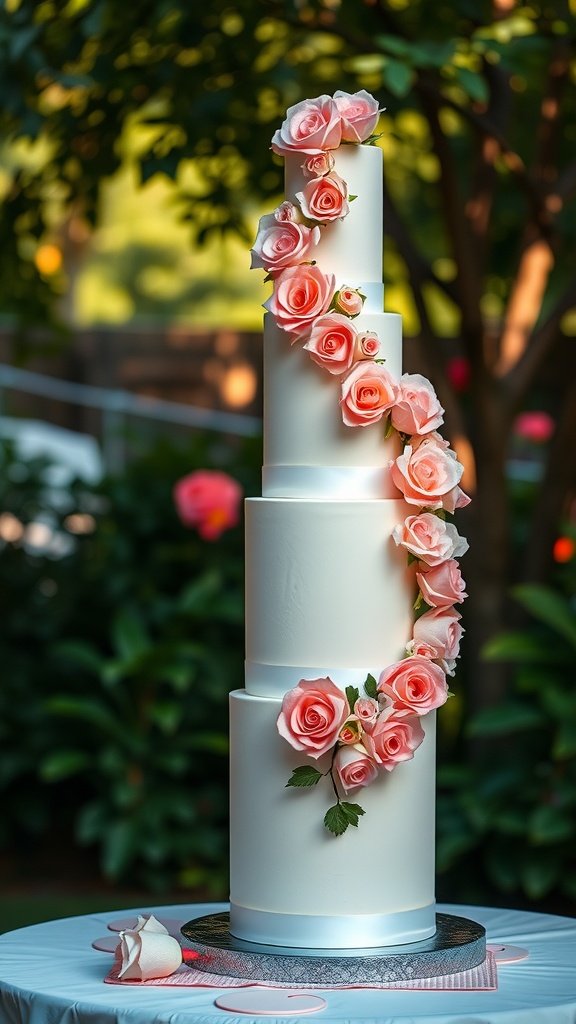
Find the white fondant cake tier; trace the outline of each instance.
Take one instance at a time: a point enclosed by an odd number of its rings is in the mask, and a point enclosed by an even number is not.
[[[374,784],[348,795],[347,800],[358,800],[366,811],[358,826],[335,838],[321,824],[328,805],[333,802],[330,779],[322,779],[313,791],[284,788],[293,769],[308,759],[290,747],[277,733],[276,722],[282,701],[235,691],[230,696],[231,760],[231,828],[234,839],[231,856],[231,932],[250,941],[314,948],[372,947],[417,941],[434,934],[434,808],[435,786],[435,712],[420,719],[427,735],[413,760],[397,766],[392,773],[383,772]],[[329,767],[330,755],[313,762],[322,771]]]
[[[276,325],[271,315],[265,317],[264,346],[264,459],[262,492],[265,496],[374,497],[390,497],[396,494],[386,471],[389,463],[400,452],[397,439],[384,440],[383,422],[363,427],[349,427],[343,423],[340,402],[341,381],[314,363],[300,343],[290,345],[290,337]],[[353,322],[359,331],[375,331],[382,342],[379,356],[396,379],[401,375],[402,345],[401,318],[397,313],[361,313]],[[323,467],[333,471],[328,475]]]
[[[367,669],[378,673],[402,656],[411,631],[413,592],[412,573],[407,571],[405,552],[397,547],[391,536],[392,528],[406,517],[407,507],[402,500],[330,500],[253,498],[246,501],[246,687],[249,692],[280,696],[299,682],[300,678],[325,676],[337,669]],[[361,685],[366,677],[354,679],[355,685]],[[353,682],[349,678],[342,681],[343,686]],[[286,669],[292,665],[292,679]]]
[[[349,194],[358,197],[350,203],[350,211],[344,219],[323,226],[320,240],[314,251],[314,258],[324,273],[335,275],[337,286],[348,285],[354,287],[368,285],[366,292],[367,298],[365,310],[379,312],[383,307],[382,263],[383,205],[382,169],[382,152],[376,146],[342,146],[333,153],[335,161],[334,171],[347,182]],[[305,155],[296,152],[285,159],[285,184],[286,198],[294,202],[296,193],[301,192],[309,180],[301,170]]]

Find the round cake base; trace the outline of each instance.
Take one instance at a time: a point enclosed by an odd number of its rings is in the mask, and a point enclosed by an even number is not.
[[[372,982],[385,983],[442,976],[468,970],[484,962],[486,955],[486,936],[484,927],[468,919],[443,913],[436,915],[437,930],[434,936],[424,941],[400,946],[348,950],[302,949],[262,945],[238,939],[229,933],[229,913],[223,912],[198,918],[183,925],[181,931],[199,957],[193,961],[194,968],[205,973],[254,981],[309,985],[367,985]]]

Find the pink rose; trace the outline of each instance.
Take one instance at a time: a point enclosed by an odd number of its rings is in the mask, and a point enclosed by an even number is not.
[[[376,764],[367,754],[363,754],[352,748],[339,748],[335,756],[334,765],[338,778],[343,789],[346,793],[355,788],[368,785],[374,781],[378,774],[378,770]]]
[[[318,243],[320,235],[320,228],[316,226],[312,228],[289,219],[279,220],[274,213],[260,218],[257,236],[252,249],[251,269],[262,268],[269,273],[275,274],[288,267],[292,267],[304,261],[311,251]]]
[[[294,152],[300,152],[312,155],[338,148],[341,142],[342,132],[341,116],[334,100],[329,96],[324,94],[316,98],[304,100],[288,108],[285,119],[280,129],[275,132],[271,144],[272,149],[277,155],[286,156]]]
[[[457,560],[451,559],[434,567],[429,568],[426,572],[416,572],[416,579],[423,597],[427,604],[433,607],[447,607],[455,603],[460,603],[468,596],[465,591],[465,583],[462,577]]]
[[[375,359],[380,349],[380,341],[378,335],[374,332],[367,332],[359,333],[356,340],[356,344],[354,354],[355,361],[359,361],[369,359]]]
[[[409,710],[421,716],[445,703],[448,693],[445,675],[441,668],[428,658],[415,654],[391,665],[381,674],[378,684],[378,691],[391,700],[393,708],[397,710]]]
[[[302,265],[285,269],[275,280],[273,294],[264,305],[275,317],[277,323],[280,328],[299,337],[306,333],[314,320],[326,312],[331,304],[335,283],[335,275],[324,275],[316,265]]]
[[[419,435],[428,433],[437,429],[443,422],[443,409],[438,400],[432,384],[423,376],[419,374],[404,374],[398,382],[399,392],[398,399],[391,413],[391,422],[395,429],[407,435]]]
[[[469,503],[470,499],[458,486],[463,470],[454,452],[442,446],[432,437],[423,439],[416,447],[406,445],[403,452],[391,465],[391,476],[394,484],[401,491],[407,503],[433,509],[444,508],[450,512]]]
[[[450,558],[460,556],[468,550],[467,540],[459,535],[455,526],[446,522],[433,513],[422,513],[418,515],[408,516],[404,523],[397,525],[392,532],[393,539],[397,545],[405,547],[414,557],[430,566],[436,566]]]
[[[358,290],[345,286],[338,290],[334,297],[335,308],[339,311],[352,318],[357,316],[362,311],[364,299]]]
[[[275,209],[274,214],[275,219],[279,222],[295,221],[297,218],[297,209],[295,205],[289,201],[284,201]]]
[[[398,763],[412,759],[414,752],[422,742],[424,738],[424,731],[416,715],[393,714],[381,715],[371,733],[364,736],[363,742],[368,754],[372,758],[386,770],[391,772]]]
[[[432,657],[436,660],[452,660],[458,657],[460,641],[462,636],[463,630],[460,624],[461,614],[455,609],[451,607],[433,609],[420,616],[414,623],[413,632],[414,643],[418,645],[425,644],[433,651]]]
[[[416,655],[428,658],[432,660],[436,660],[437,656],[434,648],[430,644],[412,639],[406,646],[406,653],[410,656]]]
[[[358,362],[343,381],[341,404],[344,423],[349,426],[365,426],[378,422],[394,403],[397,392],[396,385],[389,371],[379,364],[368,362]]]
[[[360,738],[361,728],[358,719],[352,714],[346,721],[340,730],[338,737],[339,742],[346,745],[352,745],[358,743]]]
[[[351,367],[355,348],[356,330],[348,318],[337,313],[328,313],[314,321],[308,340],[302,347],[309,352],[312,359],[329,372],[333,374],[342,374]]]
[[[324,152],[319,154],[308,157],[302,165],[302,169],[306,177],[316,178],[328,174],[334,166],[335,161],[333,155],[329,152]]]
[[[554,433],[555,425],[553,418],[546,411],[528,411],[520,414],[515,420],[513,427],[517,436],[537,444],[546,443]]]
[[[377,100],[364,89],[352,94],[339,90],[334,95],[334,101],[342,119],[342,139],[347,142],[362,143],[372,135],[378,121],[379,111]]]
[[[305,751],[311,757],[318,758],[336,743],[339,732],[349,713],[348,703],[344,693],[327,677],[313,680],[301,680],[296,687],[286,693],[283,699],[281,711],[277,723],[278,732],[297,750]]]
[[[302,213],[306,218],[323,223],[327,223],[342,219],[349,213],[348,190],[346,182],[334,172],[314,179],[306,184],[302,192],[296,193],[296,198],[300,204]]]
[[[375,723],[377,717],[380,710],[378,702],[372,698],[358,698],[354,705],[354,713],[358,719],[362,724],[364,728],[368,728]]]
[[[198,470],[179,480],[174,486],[173,495],[178,515],[184,525],[196,528],[200,536],[205,540],[217,540],[223,532],[238,523],[242,489],[239,483],[224,472],[208,470]]]

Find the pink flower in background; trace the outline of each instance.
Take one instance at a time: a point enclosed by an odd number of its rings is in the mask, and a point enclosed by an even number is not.
[[[356,364],[343,382],[341,404],[344,423],[348,426],[366,426],[378,422],[394,403],[397,395],[397,386],[389,371],[380,364],[362,361]]]
[[[333,98],[325,94],[316,98],[304,100],[288,108],[283,124],[274,134],[271,145],[272,150],[278,155],[287,156],[295,152],[306,153],[312,155],[338,148],[342,137],[342,125],[340,113]]]
[[[433,652],[432,658],[451,661],[457,658],[459,654],[459,646],[463,631],[460,621],[461,615],[455,608],[449,607],[432,609],[419,617],[414,624],[413,631],[414,645],[426,644]]]
[[[442,424],[444,410],[440,404],[432,385],[426,378],[419,374],[403,374],[398,383],[399,392],[397,401],[391,412],[391,422],[395,429],[407,435],[421,435],[434,431]]]
[[[368,754],[372,758],[386,770],[391,771],[399,763],[412,759],[415,751],[424,739],[424,732],[417,715],[392,714],[388,715],[381,715],[371,733],[364,735],[363,742]]]
[[[514,431],[517,436],[537,444],[546,443],[554,433],[555,423],[552,417],[546,411],[528,411],[519,415],[514,422]]]
[[[327,311],[331,303],[335,285],[335,275],[324,275],[319,267],[311,265],[302,265],[286,269],[275,279],[273,294],[263,305],[275,316],[278,327],[299,337],[306,333],[315,319]]]
[[[374,760],[369,757],[367,753],[363,753],[351,747],[339,748],[335,756],[334,767],[343,789],[346,793],[355,788],[366,786],[373,782],[378,774],[377,766]]]
[[[424,572],[416,572],[416,579],[423,597],[427,604],[433,607],[447,607],[463,601],[467,596],[465,589],[465,582],[462,577],[457,560],[450,559],[434,567],[429,568]]]
[[[388,698],[396,710],[407,710],[422,715],[441,706],[446,701],[448,693],[445,675],[441,668],[428,658],[417,654],[390,665],[381,675],[378,684],[378,691]]]
[[[179,480],[174,486],[173,495],[178,515],[183,525],[195,528],[203,540],[217,540],[224,531],[236,525],[239,521],[240,507],[243,491],[239,483],[226,473],[214,470],[198,470]]]
[[[285,694],[277,724],[278,731],[295,749],[304,751],[311,757],[318,758],[333,746],[337,740],[339,731],[349,715],[348,702],[344,694],[328,677],[311,680],[301,680],[296,687]]]
[[[275,274],[288,267],[292,267],[304,261],[311,251],[318,243],[320,236],[320,227],[310,228],[291,219],[279,219],[274,213],[260,218],[257,236],[251,251],[252,256],[251,269],[262,268],[269,273]]]
[[[369,359],[375,359],[380,350],[380,340],[376,332],[367,331],[358,334],[356,344],[354,355],[355,360],[358,361]]]
[[[333,155],[329,152],[324,152],[307,158],[302,165],[302,169],[306,177],[316,178],[327,174],[333,169],[335,161]]]
[[[457,557],[465,553],[468,549],[468,541],[459,535],[455,526],[441,519],[433,513],[422,513],[418,515],[408,516],[404,522],[394,527],[392,534],[395,544],[402,546],[418,560],[429,566],[436,566],[453,557]]]
[[[431,437],[422,440],[415,448],[410,445],[405,446],[403,453],[391,464],[391,476],[394,484],[401,492],[408,503],[433,509],[443,508],[450,512],[469,503],[470,499],[458,486],[463,470],[454,452]]]
[[[300,204],[301,210],[304,217],[323,223],[327,223],[344,218],[349,213],[348,192],[348,185],[335,171],[323,176],[310,180],[305,186],[302,192],[296,193],[296,198]]]
[[[449,383],[455,392],[459,393],[467,391],[470,385],[471,375],[471,368],[469,360],[463,356],[454,356],[447,361],[446,368],[446,372]]]
[[[378,121],[379,111],[377,100],[364,89],[352,94],[339,90],[334,95],[334,100],[342,120],[342,140],[353,143],[362,143],[372,135]]]
[[[347,317],[337,313],[328,313],[315,320],[307,342],[302,346],[307,350],[314,361],[332,374],[341,374],[348,370],[352,365],[356,339],[356,329]]]
[[[337,291],[334,297],[334,301],[336,310],[352,318],[358,315],[362,311],[364,299],[359,291],[348,286],[344,286]]]

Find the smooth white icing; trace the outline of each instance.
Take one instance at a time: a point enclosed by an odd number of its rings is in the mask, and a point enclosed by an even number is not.
[[[315,364],[299,342],[291,346],[289,335],[277,327],[272,316],[266,315],[265,320],[264,343],[264,452],[263,495],[270,494],[270,470],[283,466],[313,466],[388,467],[388,462],[400,452],[396,437],[385,441],[382,422],[363,427],[348,427],[343,422],[340,406],[341,380]],[[381,342],[380,358],[385,359],[385,365],[396,379],[400,378],[402,351],[401,318],[398,314],[380,313],[360,314],[353,322],[359,330],[377,332]],[[395,490],[389,486],[387,473],[382,475],[380,496],[390,496]],[[302,495],[287,479],[283,496]],[[335,485],[334,496],[342,496],[341,490]],[[314,494],[312,481],[308,495]]]
[[[407,507],[402,500],[347,501],[296,499],[254,498],[246,501],[246,660],[271,665],[354,667],[368,665],[386,666],[403,656],[405,645],[411,634],[413,592],[412,573],[407,573],[405,551],[397,547],[391,536],[393,527],[407,516]]]
[[[365,283],[378,284],[379,288],[368,299],[364,309],[379,312],[383,307],[382,272],[382,231],[383,217],[382,152],[375,146],[345,145],[335,151],[335,171],[348,183],[349,193],[358,197],[350,203],[350,212],[344,219],[322,226],[320,242],[312,255],[323,272],[335,274],[337,286],[347,285],[357,287]],[[285,159],[285,184],[286,198],[294,202],[296,193],[302,191],[309,178],[304,176],[302,166],[305,156],[296,153]]]
[[[237,906],[272,914],[306,915],[309,923],[302,930],[301,944],[311,948],[322,944],[314,930],[313,916],[392,915],[434,906],[435,713],[420,719],[427,735],[411,761],[398,765],[392,773],[383,772],[372,785],[352,792],[346,799],[360,804],[366,812],[357,827],[336,838],[328,833],[321,822],[334,797],[328,778],[309,791],[284,787],[294,768],[308,759],[291,748],[277,733],[276,721],[281,705],[281,700],[253,696],[237,690],[230,697],[231,741],[231,824],[233,839],[231,865],[231,900]],[[401,940],[402,926],[399,920],[389,943]],[[322,771],[329,766],[329,756],[315,763]],[[233,933],[238,934],[236,923],[232,922]]]

